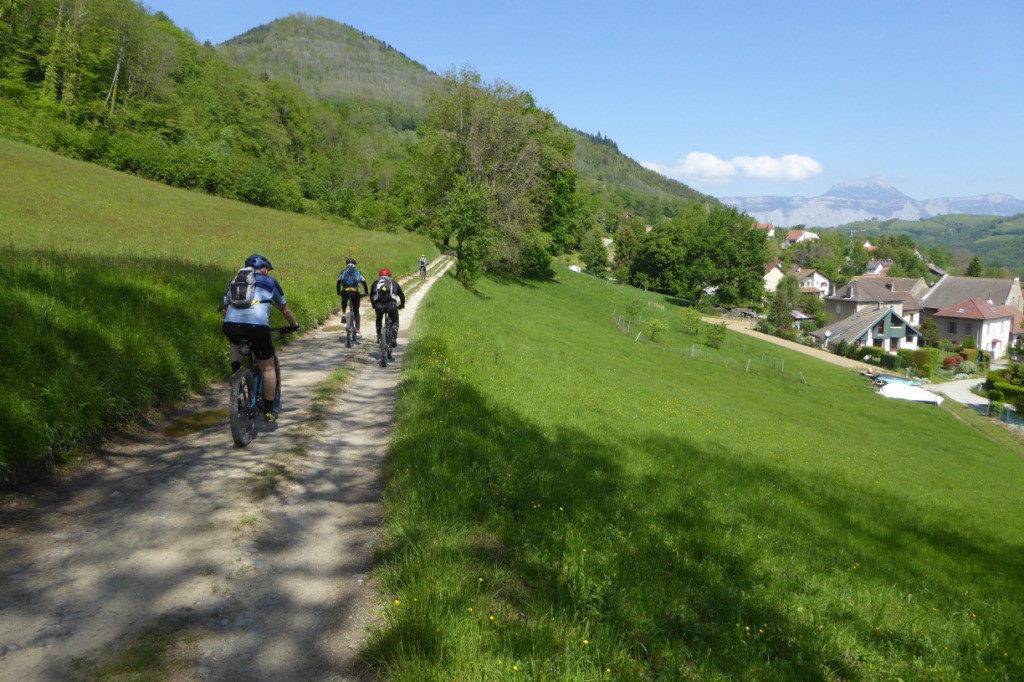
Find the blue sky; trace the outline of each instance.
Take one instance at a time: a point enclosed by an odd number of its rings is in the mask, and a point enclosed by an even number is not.
[[[1023,0],[865,0],[764,2],[760,0],[592,2],[522,0],[503,4],[454,0],[344,2],[317,0],[150,0],[145,6],[164,12],[178,25],[215,44],[286,15],[300,12],[344,22],[385,42],[437,73],[468,65],[489,81],[501,79],[534,94],[536,101],[568,126],[614,139],[623,154],[713,196],[820,195],[836,183],[879,177],[918,200],[1001,192],[1024,198],[1024,8]]]

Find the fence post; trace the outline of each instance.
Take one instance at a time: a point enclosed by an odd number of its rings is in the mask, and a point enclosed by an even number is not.
[[[634,342],[637,342],[642,334],[642,330],[640,333],[639,331],[636,337],[635,336]]]
[[[746,365],[746,373],[749,373],[749,371],[751,360],[748,358]]]

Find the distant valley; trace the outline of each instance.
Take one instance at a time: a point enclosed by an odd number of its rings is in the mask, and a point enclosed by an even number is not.
[[[873,220],[918,220],[946,214],[1009,216],[1024,213],[1024,201],[1010,195],[994,193],[980,196],[916,200],[878,178],[835,185],[823,195],[815,197],[784,197],[776,196],[719,198],[723,203],[745,212],[759,221],[785,227],[800,225],[811,227],[834,227],[858,221]]]

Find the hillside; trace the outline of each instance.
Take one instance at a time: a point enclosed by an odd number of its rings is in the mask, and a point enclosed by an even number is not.
[[[339,102],[365,99],[381,106],[403,105],[399,111],[391,111],[391,117],[401,117],[405,127],[415,128],[422,124],[425,113],[424,104],[441,78],[386,44],[350,26],[328,19],[296,14],[259,27],[216,47],[230,62],[257,76],[265,73],[297,86],[310,95]],[[647,169],[620,152],[614,142],[601,136],[573,130],[579,185],[584,202],[610,231],[627,212],[643,222],[655,223],[678,212],[682,206],[695,201],[717,205],[719,201]]]
[[[248,254],[258,251],[269,257],[301,325],[312,326],[323,320],[339,305],[333,284],[346,256],[356,257],[368,273],[385,264],[396,272],[414,272],[419,253],[438,254],[432,243],[420,235],[382,233],[173,188],[0,139],[0,236],[7,301],[0,308],[0,347],[6,376],[0,413],[0,487],[29,477],[94,442],[112,427],[131,423],[148,409],[187,396],[228,373],[227,345],[220,331],[219,304],[227,282]]]
[[[951,254],[964,253],[978,255],[986,266],[1004,267],[1016,274],[1024,273],[1024,215],[1006,217],[951,214],[916,220],[856,221],[835,228],[849,233],[878,234],[907,234],[917,243],[928,248],[943,247]]]
[[[1013,680],[1023,675],[1024,567],[1021,557],[1024,451],[1019,440],[971,413],[883,399],[857,374],[755,339],[727,334],[718,348],[666,299],[559,269],[550,278],[484,281],[476,295],[447,280],[438,283],[420,314],[407,359],[396,434],[388,458],[387,531],[381,550],[387,621],[376,634],[367,659],[396,680],[513,679],[620,680]],[[615,323],[634,300],[641,306],[628,334]],[[651,343],[646,322],[657,318],[668,325]]]
[[[355,98],[406,105],[422,112],[427,93],[437,84],[439,77],[388,45],[350,26],[328,19],[301,14],[294,14],[266,25],[259,26],[218,46],[216,50],[232,63],[243,66],[252,72],[294,82],[309,94],[322,99],[342,100]]]

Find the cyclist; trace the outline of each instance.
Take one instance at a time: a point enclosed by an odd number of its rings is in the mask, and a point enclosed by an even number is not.
[[[419,267],[421,276],[425,278],[428,261],[424,254],[420,256],[419,263]]]
[[[392,323],[393,335],[388,341],[393,348],[397,343],[397,336],[399,324],[398,310],[404,308],[405,302],[405,295],[398,282],[393,279],[389,269],[384,268],[379,271],[379,277],[370,287],[369,297],[376,314],[376,332],[378,344],[380,339],[383,315],[387,313]]]
[[[361,295],[369,295],[368,286],[364,276],[357,268],[356,260],[349,257],[346,261],[346,267],[339,275],[336,287],[338,295],[342,297],[342,323],[345,322],[346,309],[351,302],[351,313],[354,317],[357,335],[361,335],[360,327],[361,317],[359,310]],[[364,293],[358,292],[361,284]]]
[[[281,285],[269,273],[273,268],[269,260],[261,255],[253,254],[246,259],[245,266],[255,269],[255,281],[251,304],[247,307],[240,307],[231,301],[230,290],[224,294],[222,310],[224,315],[222,330],[231,343],[230,355],[232,372],[241,366],[242,357],[237,345],[243,339],[247,340],[263,374],[264,387],[265,419],[269,422],[276,420],[275,402],[277,378],[274,367],[275,350],[270,330],[270,304],[275,305],[293,328],[298,328],[298,323],[287,303]]]

